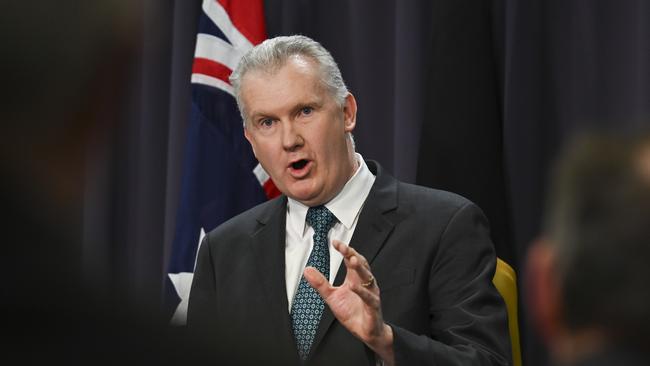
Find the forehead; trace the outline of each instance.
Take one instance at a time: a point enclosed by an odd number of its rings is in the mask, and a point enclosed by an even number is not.
[[[279,108],[283,106],[304,103],[309,100],[326,98],[328,94],[321,81],[317,64],[312,60],[303,56],[296,55],[291,57],[281,66],[272,70],[251,70],[243,76],[241,86],[241,97],[248,114],[263,113],[268,110]]]

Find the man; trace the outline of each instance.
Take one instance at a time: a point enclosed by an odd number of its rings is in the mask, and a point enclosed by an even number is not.
[[[562,159],[555,177],[545,234],[531,249],[528,256],[528,277],[529,301],[537,328],[549,347],[551,357],[555,363],[563,365],[650,365],[650,293],[648,285],[650,278],[650,162],[650,140],[642,138],[589,137],[578,144]]]
[[[244,56],[231,78],[244,123],[244,132],[256,156],[284,196],[258,206],[226,222],[206,236],[200,248],[188,310],[188,325],[213,336],[218,356],[229,364],[328,365],[466,365],[507,364],[510,356],[505,306],[491,282],[495,268],[495,254],[488,236],[487,220],[474,204],[454,194],[401,183],[386,174],[376,162],[365,161],[355,152],[351,133],[356,126],[356,99],[348,92],[335,61],[321,45],[303,35],[268,39]]]

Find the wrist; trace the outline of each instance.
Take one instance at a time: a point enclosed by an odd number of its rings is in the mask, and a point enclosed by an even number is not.
[[[381,365],[390,366],[394,365],[393,340],[393,330],[388,324],[384,323],[382,327],[380,334],[371,344],[367,344],[382,361]]]

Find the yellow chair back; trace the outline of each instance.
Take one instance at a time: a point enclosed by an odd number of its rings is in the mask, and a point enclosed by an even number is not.
[[[521,356],[518,322],[517,301],[517,289],[516,274],[512,267],[498,257],[495,274],[493,280],[495,286],[503,298],[507,308],[509,331],[511,342],[513,366],[522,366]]]

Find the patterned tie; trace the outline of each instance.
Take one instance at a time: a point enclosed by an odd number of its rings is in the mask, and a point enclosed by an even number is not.
[[[304,276],[302,276],[292,304],[291,311],[292,326],[296,343],[301,359],[305,360],[308,355],[318,327],[325,305],[323,300],[315,289],[309,285]],[[335,217],[325,206],[309,207],[305,221],[314,229],[313,239],[314,245],[307,262],[307,266],[311,266],[317,269],[329,280],[330,265],[330,258],[327,237],[328,232],[335,221]]]

